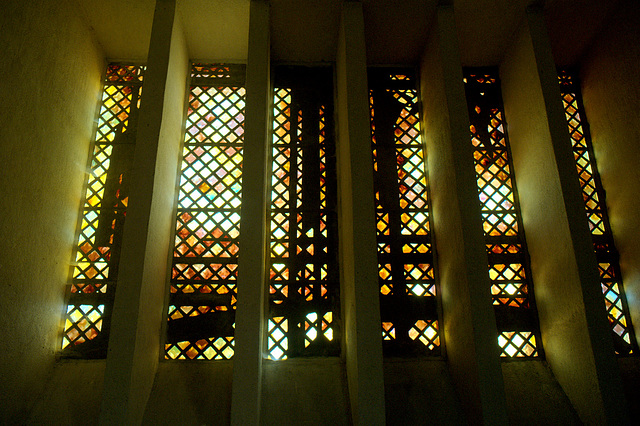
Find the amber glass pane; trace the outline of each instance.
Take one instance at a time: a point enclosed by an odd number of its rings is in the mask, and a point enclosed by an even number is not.
[[[580,89],[576,79],[569,71],[561,70],[559,76],[563,105],[566,117],[580,184],[582,190],[586,214],[592,236],[599,271],[601,286],[610,324],[613,332],[614,344],[616,352],[621,355],[630,355],[637,353],[637,345],[628,313],[628,308],[621,275],[617,252],[609,224],[603,188],[599,178],[593,152],[590,136],[587,130],[584,111],[580,95]]]
[[[486,247],[488,255],[492,298],[499,332],[498,342],[502,357],[514,358],[539,356],[539,329],[531,285],[526,244],[522,227],[505,121],[500,88],[496,70],[478,69],[467,69],[465,73],[465,86],[470,118],[471,141],[474,148],[475,167]]]
[[[66,357],[101,358],[106,356],[111,310],[116,281],[122,233],[128,201],[129,175],[135,143],[135,135],[144,67],[133,65],[110,64],[107,68],[99,114],[96,134],[86,188],[86,193],[73,269],[69,303],[66,311],[62,343],[62,355]]]
[[[382,68],[371,68],[369,74],[371,123],[372,127],[372,149],[374,164],[374,182],[377,229],[380,298],[384,355],[436,355],[440,353],[435,277],[430,231],[430,219],[425,156],[420,130],[419,103],[414,70]]]
[[[229,359],[233,356],[237,262],[239,250],[240,212],[242,197],[242,145],[244,130],[245,91],[243,87],[244,67],[219,64],[193,64],[192,76],[183,152],[171,280],[171,289],[165,357],[169,359]]]
[[[331,74],[328,70],[293,67],[278,67],[276,71],[276,84],[273,101],[273,118],[270,223],[270,295],[267,348],[269,359],[282,360],[290,357],[320,355],[337,355],[339,349],[337,240],[335,164],[335,145],[333,136],[332,85]]]

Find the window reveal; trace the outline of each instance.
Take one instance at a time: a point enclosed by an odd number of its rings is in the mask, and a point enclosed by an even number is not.
[[[599,178],[593,155],[593,148],[588,130],[578,84],[575,77],[565,69],[559,72],[559,79],[564,109],[577,168],[587,216],[597,260],[602,290],[610,323],[612,328],[616,353],[623,355],[630,355],[637,352],[637,348],[632,327],[628,313],[628,308],[623,286],[619,262],[619,255],[615,246],[609,222],[605,200],[605,193]]]
[[[289,357],[321,355],[337,355],[339,351],[338,307],[339,279],[337,248],[336,184],[332,72],[330,68],[278,67],[275,71],[272,150],[270,270],[268,337],[268,358],[280,361]]]
[[[237,269],[241,201],[242,197],[242,145],[244,134],[245,91],[244,86],[244,65],[211,65],[193,64],[191,75],[191,82],[177,211],[177,218],[173,259],[165,354],[166,359],[231,359],[233,354]]]
[[[369,69],[370,105],[372,124],[372,144],[374,163],[374,181],[377,227],[377,235],[383,347],[385,355],[440,355],[440,343],[432,247],[431,243],[429,205],[425,161],[419,126],[419,105],[415,78],[413,70],[381,69]]]
[[[511,169],[510,150],[505,126],[500,85],[495,70],[467,69],[464,78],[470,120],[471,140],[474,147],[475,165],[485,240],[488,255],[491,290],[499,334],[498,339],[502,357],[537,357],[541,353],[537,314],[531,286],[527,249],[520,217],[520,212],[515,182]]]
[[[122,234],[128,201],[129,174],[135,145],[138,114],[144,70],[143,66],[109,64],[106,73],[91,164],[86,189],[86,193],[73,269],[69,300],[66,310],[61,350],[63,357],[106,358],[110,319],[117,280]]]

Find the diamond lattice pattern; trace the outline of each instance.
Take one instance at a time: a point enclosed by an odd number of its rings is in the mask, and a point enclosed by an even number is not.
[[[81,344],[94,339],[108,330],[103,319],[104,313],[109,310],[116,279],[117,263],[119,258],[121,233],[128,201],[122,182],[127,172],[126,164],[130,160],[127,147],[134,141],[129,136],[135,125],[140,98],[144,66],[109,64],[107,68],[92,156],[87,181],[85,199],[72,275],[71,295],[65,318],[62,343],[63,355],[71,349],[82,352]]]
[[[592,152],[591,141],[583,126],[583,118],[582,107],[577,90],[577,85],[569,73],[562,71],[559,76],[562,93],[562,99],[580,184],[585,204],[585,209],[589,225],[594,241],[594,247],[599,263],[599,274],[609,321],[613,331],[616,350],[619,354],[634,354],[634,343],[632,339],[631,325],[628,321],[626,303],[620,269],[612,234],[608,221],[606,207],[604,200],[604,190],[597,176],[596,163],[591,159]]]
[[[370,90],[370,102],[376,205],[380,295],[382,312],[382,336],[385,353],[392,354],[412,353],[425,355],[438,355],[440,342],[436,314],[425,307],[428,299],[435,299],[436,290],[431,251],[429,207],[424,151],[421,139],[417,90],[413,88],[415,83],[408,75],[391,73],[385,76],[381,73],[375,77]],[[422,306],[417,312],[410,314],[407,303]]]
[[[65,332],[63,336],[63,348],[72,345],[77,345],[97,337],[102,329],[102,318],[104,311],[104,305],[74,305],[70,304],[67,307],[65,322]]]
[[[242,145],[244,130],[245,88],[220,86],[229,75],[229,67],[216,64],[194,64],[191,77],[211,77],[211,86],[193,85],[190,90],[179,192],[171,285],[171,298],[176,300],[170,308],[168,318],[170,328],[181,329],[183,324],[191,324],[188,318],[213,311],[232,323],[235,314],[236,296],[237,262],[239,252],[240,212],[242,197]],[[165,356],[170,359],[230,359],[233,355],[234,336],[203,324],[197,325],[200,338],[190,339],[175,337],[173,342],[166,345]],[[184,306],[178,307],[177,299],[190,306],[187,313]],[[207,306],[194,307],[204,300],[208,301]]]
[[[334,318],[332,307],[337,278],[337,263],[334,259],[335,249],[329,229],[335,219],[333,208],[327,202],[329,188],[328,179],[336,179],[329,175],[327,157],[328,142],[325,133],[327,124],[326,109],[324,105],[302,104],[295,102],[296,90],[288,88],[276,88],[274,92],[270,224],[271,230],[270,253],[271,260],[270,277],[270,304],[271,316],[268,326],[268,359],[283,360],[293,356],[320,354],[334,342]],[[305,198],[305,193],[316,194],[314,198]],[[314,169],[303,169],[306,164]],[[315,191],[308,191],[313,184]]]
[[[524,315],[532,309],[527,270],[525,242],[520,229],[519,208],[516,197],[509,147],[505,129],[504,116],[498,84],[498,80],[489,73],[469,74],[465,79],[469,104],[471,140],[474,150],[475,167],[483,226],[489,260],[489,272],[493,305],[514,308],[511,315]],[[503,332],[499,338],[502,357],[525,357],[538,356],[534,329]],[[519,344],[527,335],[525,347]]]
[[[165,344],[165,348],[166,358],[170,359],[189,360],[208,360],[231,359],[234,353],[234,340],[232,335],[225,337],[212,337],[195,340],[188,340]],[[175,321],[180,319],[197,317],[212,311],[211,306],[180,306],[170,305],[168,315],[169,321]]]
[[[537,351],[535,335],[530,332],[524,332],[510,331],[508,332],[503,332],[499,335],[498,342],[501,349],[501,357],[513,357],[517,358],[526,357],[534,357],[538,356]]]

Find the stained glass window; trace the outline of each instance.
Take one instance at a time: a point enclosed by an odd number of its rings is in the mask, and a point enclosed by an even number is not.
[[[270,253],[270,271],[268,337],[268,357],[275,361],[297,356],[335,355],[339,353],[338,259],[337,252],[336,183],[335,148],[333,121],[333,101],[332,70],[324,68],[277,67],[275,73],[273,120],[270,222],[271,226]]]
[[[62,343],[62,357],[106,358],[110,319],[118,272],[122,234],[128,201],[129,176],[136,137],[136,130],[144,67],[133,65],[110,64],[107,68],[96,134],[86,188],[86,193],[73,269],[69,300],[66,311]]]
[[[215,65],[193,64],[182,162],[172,267],[165,355],[166,359],[230,359],[234,353],[234,337],[237,267],[239,249],[240,211],[242,196],[242,146],[244,131],[245,92],[244,85],[245,70],[243,65]]]
[[[385,355],[438,355],[440,351],[440,340],[430,228],[429,205],[424,150],[420,133],[418,94],[416,88],[416,80],[413,70],[376,68],[369,70],[370,106],[372,125],[372,144],[374,163],[374,182],[376,213],[380,295],[383,347]]]
[[[580,94],[579,85],[575,76],[563,69],[559,74],[559,79],[564,109],[580,183],[582,190],[585,207],[599,269],[600,280],[609,320],[612,328],[615,348],[616,352],[621,355],[630,355],[638,352],[631,323],[619,265],[619,255],[616,249],[609,223],[605,199],[605,193],[599,178],[593,154],[593,150]]]
[[[474,150],[475,165],[486,248],[488,254],[491,291],[499,335],[498,340],[502,357],[522,358],[539,356],[541,352],[538,321],[532,289],[526,244],[520,216],[520,212],[507,135],[500,86],[496,70],[478,69],[467,69],[464,78],[470,120],[471,140]]]

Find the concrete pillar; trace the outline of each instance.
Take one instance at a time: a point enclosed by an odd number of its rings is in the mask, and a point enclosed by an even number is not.
[[[340,257],[342,272],[342,300],[344,324],[344,345],[349,393],[353,423],[357,425],[381,425],[385,423],[385,410],[378,280],[371,139],[364,32],[364,22],[361,3],[346,1],[343,5],[336,64],[337,76],[338,148],[337,147],[340,233]]]
[[[555,66],[541,9],[530,7],[500,67],[504,104],[523,219],[532,266],[533,282],[546,358],[555,376],[583,421],[589,424],[624,424],[629,421],[602,295],[596,262],[562,104]]]
[[[131,181],[135,182],[130,191],[129,204],[124,230],[118,284],[115,297],[100,419],[100,424],[140,424],[153,383],[161,350],[161,328],[166,290],[169,253],[172,247],[170,237],[175,224],[174,207],[175,193],[182,135],[188,61],[185,42],[179,21],[175,16],[175,0],[157,0],[153,24],[141,105]]]
[[[250,7],[249,40],[246,79],[245,129],[243,155],[243,180],[238,269],[238,297],[235,333],[235,348],[232,389],[231,423],[235,425],[259,425],[262,382],[262,364],[265,333],[264,327],[267,284],[267,238],[269,231],[267,219],[268,189],[268,151],[270,131],[269,108],[272,94],[270,86],[270,48],[269,5],[267,1],[252,0]]]
[[[483,230],[482,226],[468,116],[453,8],[449,6],[439,6],[420,67],[424,133],[428,164],[435,241],[442,299],[444,341],[450,369],[469,423],[507,424],[507,417],[503,380],[500,363],[495,315],[492,304]]]

